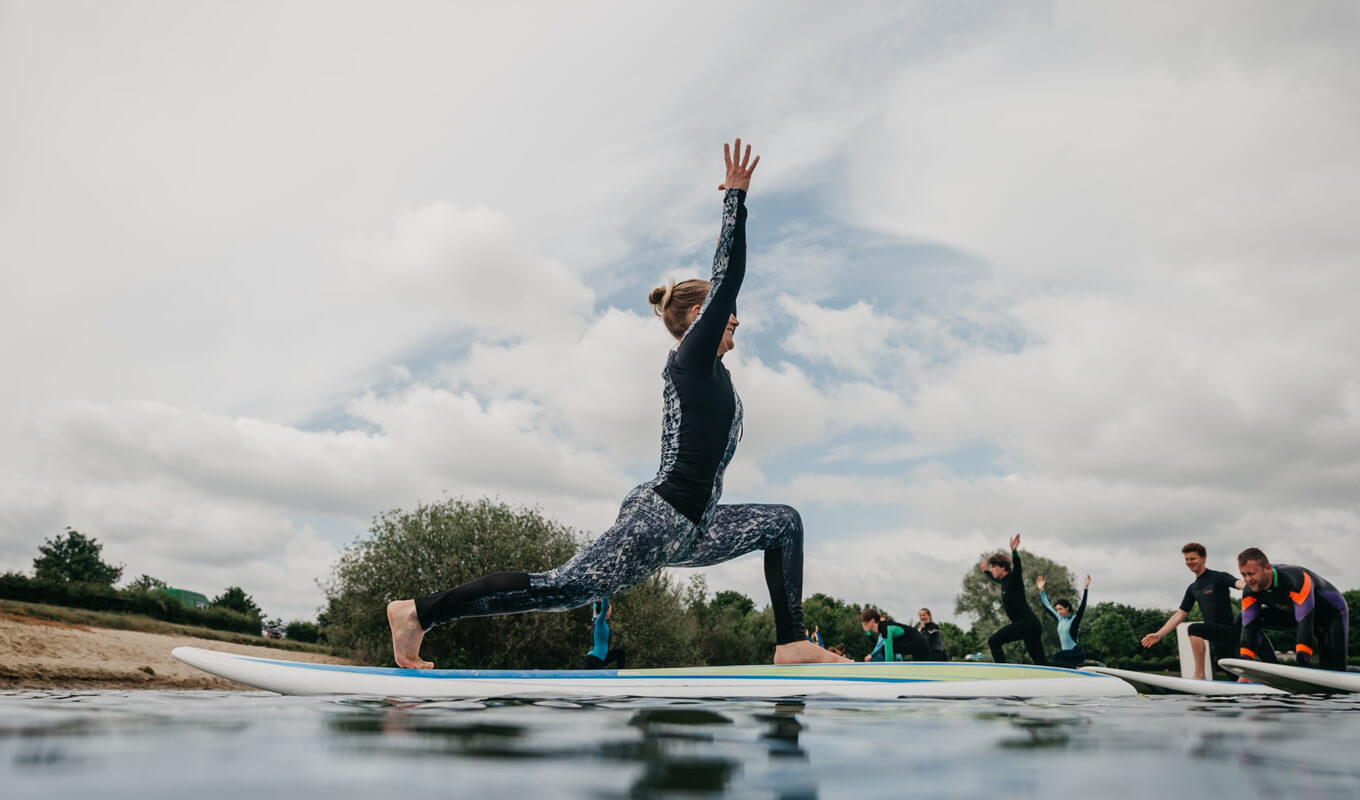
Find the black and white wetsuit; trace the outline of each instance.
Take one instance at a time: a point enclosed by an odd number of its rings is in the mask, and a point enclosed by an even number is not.
[[[700,567],[714,565],[762,549],[779,645],[804,639],[801,600],[803,526],[797,510],[785,505],[719,505],[723,474],[734,453],[742,426],[742,406],[718,351],[746,271],[745,192],[735,189],[725,192],[722,223],[709,290],[696,319],[668,359],[662,374],[664,406],[660,469],[654,479],[633,489],[625,498],[615,523],[564,565],[543,573],[506,572],[485,576],[458,587],[416,599],[417,613],[423,629],[460,618],[530,611],[560,611],[579,607],[637,584],[664,567]]]

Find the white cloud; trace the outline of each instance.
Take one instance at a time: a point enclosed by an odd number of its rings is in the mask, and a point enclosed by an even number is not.
[[[1169,606],[1180,594],[1179,544],[1194,537],[1224,559],[1250,541],[1353,586],[1360,452],[1360,340],[1354,312],[1360,173],[1356,10],[1338,3],[1280,10],[1268,2],[1108,6],[1063,2],[981,15],[966,4],[729,9],[706,5],[480,9],[421,3],[379,13],[359,4],[225,12],[184,6],[21,7],[0,27],[0,95],[12,111],[0,144],[0,360],[8,369],[0,416],[0,568],[26,568],[37,544],[69,523],[90,531],[132,570],[213,587],[239,584],[270,605],[305,616],[327,558],[376,511],[451,494],[496,494],[594,532],[607,525],[626,487],[655,468],[665,334],[642,304],[602,307],[674,270],[702,270],[716,222],[716,143],[740,133],[764,154],[752,199],[752,246],[738,350],[726,358],[747,407],[746,433],[726,483],[730,494],[834,510],[842,524],[810,539],[808,588],[903,609],[945,605],[975,554],[1021,529],[1036,550],[1093,573],[1107,598]],[[763,598],[757,558],[711,573]],[[918,249],[860,265],[862,237]],[[904,522],[888,527],[879,515],[900,505]]]

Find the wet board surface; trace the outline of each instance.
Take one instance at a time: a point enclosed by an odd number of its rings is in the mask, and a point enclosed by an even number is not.
[[[1219,660],[1219,665],[1233,673],[1289,692],[1300,693],[1351,693],[1360,692],[1360,673],[1324,670],[1319,668],[1267,663],[1242,659],[1228,658]]]
[[[419,670],[308,663],[259,658],[190,647],[174,648],[173,657],[198,669],[246,685],[283,694],[404,696],[428,698],[475,698],[500,697],[549,698],[629,696],[634,697],[712,697],[755,698],[822,697],[861,699],[892,699],[906,697],[1002,697],[1015,698],[1128,696],[1137,693],[1127,682],[1093,672],[1027,665],[959,662],[842,663],[613,670]]]
[[[1223,696],[1240,695],[1286,694],[1283,690],[1259,683],[1245,684],[1228,681],[1213,681],[1202,679],[1185,678],[1104,667],[1085,667],[1084,670],[1121,679],[1143,694],[1175,694]]]

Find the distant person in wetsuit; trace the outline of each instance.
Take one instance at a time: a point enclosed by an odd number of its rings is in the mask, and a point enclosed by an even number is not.
[[[1052,654],[1050,661],[1058,665],[1073,668],[1079,667],[1086,658],[1086,651],[1076,638],[1086,606],[1091,578],[1088,574],[1084,581],[1083,592],[1079,605],[1074,614],[1070,600],[1061,598],[1051,604],[1045,592],[1045,578],[1038,575],[1036,582],[1042,605],[1056,620],[1061,649]]]
[[[611,629],[608,623],[612,613],[612,607],[607,596],[594,605],[593,640],[593,647],[585,658],[583,669],[602,669],[612,661],[618,669],[625,669],[625,651],[621,648],[610,648]]]
[[[1007,663],[1002,645],[1021,639],[1034,665],[1048,665],[1042,642],[1042,630],[1039,620],[1027,603],[1018,548],[1021,539],[1018,533],[1010,541],[1011,554],[998,553],[982,560],[979,565],[982,571],[1001,587],[1003,609],[1011,621],[989,637],[988,644],[995,663]]]
[[[812,642],[819,647],[824,647],[823,641],[819,631],[819,625],[818,625],[809,633],[805,627],[805,635],[808,641]]]
[[[884,616],[873,607],[864,608],[861,615],[862,628],[868,636],[878,635],[878,641],[873,652],[865,657],[864,661],[879,660],[875,657],[881,652],[883,661],[892,662],[899,656],[909,656],[915,661],[930,661],[930,649],[924,636],[913,627],[899,623]]]
[[[1238,564],[1246,586],[1242,602],[1240,652],[1241,658],[1273,660],[1273,647],[1264,634],[1265,629],[1294,630],[1296,663],[1301,666],[1315,665],[1328,670],[1346,671],[1349,626],[1347,605],[1343,596],[1331,583],[1314,571],[1303,567],[1271,563],[1264,553],[1256,548],[1249,548],[1238,555]]]
[[[1235,680],[1235,676],[1218,666],[1219,659],[1234,656],[1239,646],[1240,620],[1234,613],[1229,592],[1243,587],[1243,581],[1230,573],[1207,569],[1206,564],[1207,549],[1201,544],[1192,541],[1182,548],[1185,564],[1196,577],[1185,593],[1179,608],[1158,631],[1144,636],[1141,641],[1143,648],[1150,648],[1187,618],[1190,612],[1197,603],[1204,621],[1190,624],[1188,629],[1194,661],[1193,677],[1198,679],[1213,678],[1215,670],[1226,675],[1228,680]],[[1205,670],[1205,644],[1209,646],[1210,668]]]
[[[914,627],[925,637],[930,649],[930,661],[948,661],[949,657],[945,649],[942,633],[938,625],[934,622],[932,612],[927,608],[921,608],[918,612],[919,623]]]

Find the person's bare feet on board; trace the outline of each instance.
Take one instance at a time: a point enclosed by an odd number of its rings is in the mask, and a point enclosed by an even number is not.
[[[399,667],[418,669],[433,669],[434,663],[420,659],[419,652],[424,633],[417,616],[414,600],[398,600],[387,604],[387,615],[392,634],[394,658]]]
[[[820,663],[831,662],[849,662],[851,660],[818,646],[810,641],[802,640],[775,646],[774,664]]]

